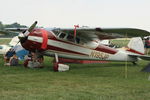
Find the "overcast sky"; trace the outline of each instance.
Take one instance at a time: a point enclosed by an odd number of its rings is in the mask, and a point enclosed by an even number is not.
[[[38,21],[38,26],[51,27],[72,27],[76,24],[79,24],[79,26],[86,25],[84,26],[97,27],[128,27],[144,29],[150,31],[150,0],[0,0],[0,21],[2,21],[4,25],[5,24],[9,24],[15,22],[29,26],[30,25],[36,20]]]

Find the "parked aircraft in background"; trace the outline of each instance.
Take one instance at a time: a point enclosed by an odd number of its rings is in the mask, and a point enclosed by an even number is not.
[[[4,54],[2,55],[6,54],[7,51],[12,48],[14,49],[16,53],[19,58],[20,59],[24,59],[24,57],[27,53],[28,55],[28,51],[23,48],[20,43],[19,40],[18,36],[14,36],[16,37],[13,37],[11,41],[7,44],[0,45],[0,54]]]
[[[139,29],[127,28],[77,28],[76,26],[74,30],[73,28],[65,29],[56,28],[52,29],[36,28],[35,27],[37,23],[36,21],[30,28],[19,34],[19,36],[18,36],[22,46],[27,50],[35,52],[40,53],[46,56],[50,56],[55,57],[55,61],[54,68],[55,71],[60,71],[65,70],[69,67],[66,67],[67,65],[59,63],[59,58],[72,59],[85,60],[102,61],[124,61],[133,62],[133,63],[137,62],[139,57],[140,58],[146,60],[150,60],[149,56],[144,55],[144,46],[141,38],[139,37],[149,36],[150,32],[143,30]],[[102,44],[100,44],[100,40],[112,39],[119,38],[124,38],[126,37],[132,38],[131,40],[127,47],[123,50],[119,50],[117,49],[111,48]],[[136,37],[138,38],[133,38],[131,37]]]
[[[18,45],[20,44],[17,44],[19,41],[18,36],[14,36],[16,37],[12,38],[12,40],[7,44],[0,45],[0,54],[6,54],[7,51],[11,48],[15,46],[16,44]]]

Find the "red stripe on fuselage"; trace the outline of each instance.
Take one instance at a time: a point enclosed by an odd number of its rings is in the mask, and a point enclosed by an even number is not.
[[[27,40],[25,44],[22,46],[28,50],[32,51],[37,49],[38,50],[43,51],[42,49],[41,48],[42,43],[37,42],[29,40]],[[62,52],[66,53],[75,54],[87,56],[89,55],[85,54],[82,53],[69,50],[58,47],[50,46],[52,45],[47,45],[47,47],[44,51],[46,50],[52,50],[53,52],[53,50],[58,52]],[[31,44],[32,44],[32,45],[31,46]]]
[[[127,51],[132,52],[138,54],[143,55],[145,54],[141,53],[138,51],[131,49],[127,49]]]
[[[106,46],[108,46],[100,45],[96,49],[93,49],[93,50],[101,51],[101,52],[109,53],[109,54],[114,54],[118,52],[118,50]],[[91,48],[86,47],[79,44],[70,43],[71,42],[63,41],[64,40],[54,39],[55,41],[63,42],[63,43],[66,43],[71,45],[79,46],[80,47],[91,49]],[[53,39],[52,39],[53,40]]]
[[[86,54],[85,54],[73,51],[65,49],[58,47],[56,47],[48,45],[47,50],[52,50],[60,52],[70,53],[74,54],[83,55],[89,56]]]
[[[118,50],[102,45],[99,45],[95,50],[107,53],[112,54],[114,54],[118,52]]]

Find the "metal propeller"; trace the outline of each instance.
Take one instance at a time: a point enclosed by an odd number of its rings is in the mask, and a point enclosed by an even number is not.
[[[21,43],[23,43],[27,40],[28,36],[30,33],[31,31],[32,33],[32,30],[36,27],[37,23],[37,21],[35,21],[28,29],[23,32],[21,32],[18,36],[19,39]]]
[[[37,23],[37,21],[36,21],[29,27],[28,31],[30,32],[36,27]]]

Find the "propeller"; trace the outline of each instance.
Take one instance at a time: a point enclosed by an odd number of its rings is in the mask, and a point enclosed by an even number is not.
[[[35,21],[28,29],[23,32],[21,32],[18,36],[18,37],[20,41],[19,42],[23,43],[27,40],[28,36],[30,33],[31,31],[32,33],[32,30],[36,27],[37,23],[37,21]]]
[[[37,21],[36,21],[29,27],[28,31],[30,32],[36,27],[37,23]]]

